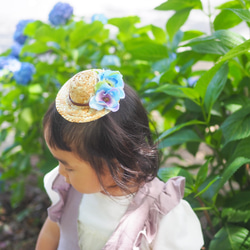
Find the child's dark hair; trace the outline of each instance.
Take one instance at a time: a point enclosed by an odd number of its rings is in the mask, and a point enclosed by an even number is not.
[[[57,111],[54,102],[50,107],[44,117],[43,126],[46,131],[47,141],[52,148],[74,152],[82,159],[90,163],[97,175],[102,184],[101,176],[104,172],[104,164],[108,166],[110,172],[117,186],[128,193],[130,187],[135,187],[145,182],[152,180],[157,174],[159,166],[158,152],[156,147],[153,142],[149,125],[147,114],[138,96],[132,88],[125,84],[125,99],[120,100],[120,109],[116,112],[111,112],[101,118],[91,122],[85,123],[75,123],[65,120]]]

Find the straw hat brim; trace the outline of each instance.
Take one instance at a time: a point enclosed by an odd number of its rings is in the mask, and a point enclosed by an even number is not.
[[[84,123],[96,120],[104,116],[110,112],[110,110],[106,109],[105,108],[99,111],[91,108],[87,105],[88,106],[82,106],[74,105],[71,101],[69,95],[70,80],[68,80],[61,88],[58,93],[56,99],[56,108],[60,115],[65,119],[71,122],[80,123]]]

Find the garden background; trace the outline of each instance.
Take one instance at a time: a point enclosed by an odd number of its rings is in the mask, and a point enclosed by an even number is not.
[[[26,5],[34,8],[23,8],[23,0],[12,6],[13,1],[8,1],[5,6],[12,10],[11,16],[3,7],[0,11],[4,20],[4,28],[17,18],[15,12],[24,15],[21,22],[7,30],[13,31],[11,38],[7,35],[0,42],[1,53],[0,60],[0,158],[0,249],[34,249],[34,243],[46,214],[46,208],[49,202],[42,188],[42,176],[57,164],[48,151],[42,137],[41,119],[49,104],[53,100],[58,89],[65,81],[77,72],[89,68],[108,68],[121,71],[125,81],[136,89],[150,115],[159,134],[155,139],[163,156],[159,177],[164,180],[176,175],[186,176],[185,196],[201,220],[205,242],[204,249],[250,249],[250,180],[249,176],[250,110],[249,92],[250,80],[249,46],[250,0],[215,1],[185,0],[162,1],[144,1],[136,7],[133,2],[126,1],[126,5],[98,4],[95,0],[95,9],[91,11],[90,6],[84,5],[82,1],[71,1],[67,4],[54,5],[58,1],[50,1],[50,5],[36,5],[34,1],[25,1]]]

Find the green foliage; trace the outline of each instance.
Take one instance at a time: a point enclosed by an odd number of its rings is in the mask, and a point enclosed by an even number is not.
[[[25,86],[16,84],[10,73],[1,78],[0,109],[1,141],[6,140],[10,135],[14,135],[13,143],[2,152],[0,164],[3,179],[11,180],[12,198],[12,205],[18,205],[24,191],[25,180],[30,173],[35,173],[38,177],[56,165],[44,143],[42,133],[42,118],[49,105],[54,99],[59,87],[78,71],[90,68],[108,68],[120,71],[124,76],[124,80],[138,91],[148,112],[152,115],[156,109],[160,119],[156,121],[160,136],[156,139],[163,154],[162,167],[159,172],[159,177],[165,181],[174,176],[181,175],[186,177],[185,197],[190,202],[200,218],[206,221],[203,228],[206,249],[250,249],[249,203],[250,185],[250,154],[249,150],[250,138],[250,108],[249,92],[250,88],[250,56],[249,51],[250,41],[229,29],[243,22],[249,27],[250,23],[250,4],[249,0],[229,1],[219,6],[211,13],[206,13],[200,0],[168,0],[155,9],[161,11],[175,11],[167,21],[164,29],[151,24],[140,26],[140,18],[136,16],[109,19],[107,26],[98,21],[87,23],[82,19],[72,19],[65,25],[57,27],[38,21],[28,24],[25,30],[28,39],[23,47],[19,60],[23,62],[29,62],[35,65],[36,71],[31,82]],[[211,34],[205,34],[198,30],[182,31],[182,27],[195,10],[203,13],[210,25]],[[189,165],[179,152],[183,148],[195,156],[203,145],[207,149],[202,163]],[[178,157],[180,163],[168,168],[164,167],[165,161],[173,156]],[[115,55],[121,63],[104,62],[105,55]],[[212,66],[204,68],[202,62]],[[116,26],[117,32],[113,31]],[[9,51],[3,54],[8,55]]]

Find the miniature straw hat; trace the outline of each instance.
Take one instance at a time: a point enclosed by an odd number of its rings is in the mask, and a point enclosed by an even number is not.
[[[91,69],[93,70],[88,70],[82,71],[78,73],[71,78],[62,86],[57,95],[56,100],[56,108],[60,115],[65,119],[71,122],[79,123],[83,123],[93,121],[98,119],[108,114],[111,110],[104,108],[100,110],[94,109],[89,106],[90,99],[96,94],[96,85],[99,81],[99,73],[105,70],[97,70]],[[121,74],[118,71],[114,73],[118,73]]]

